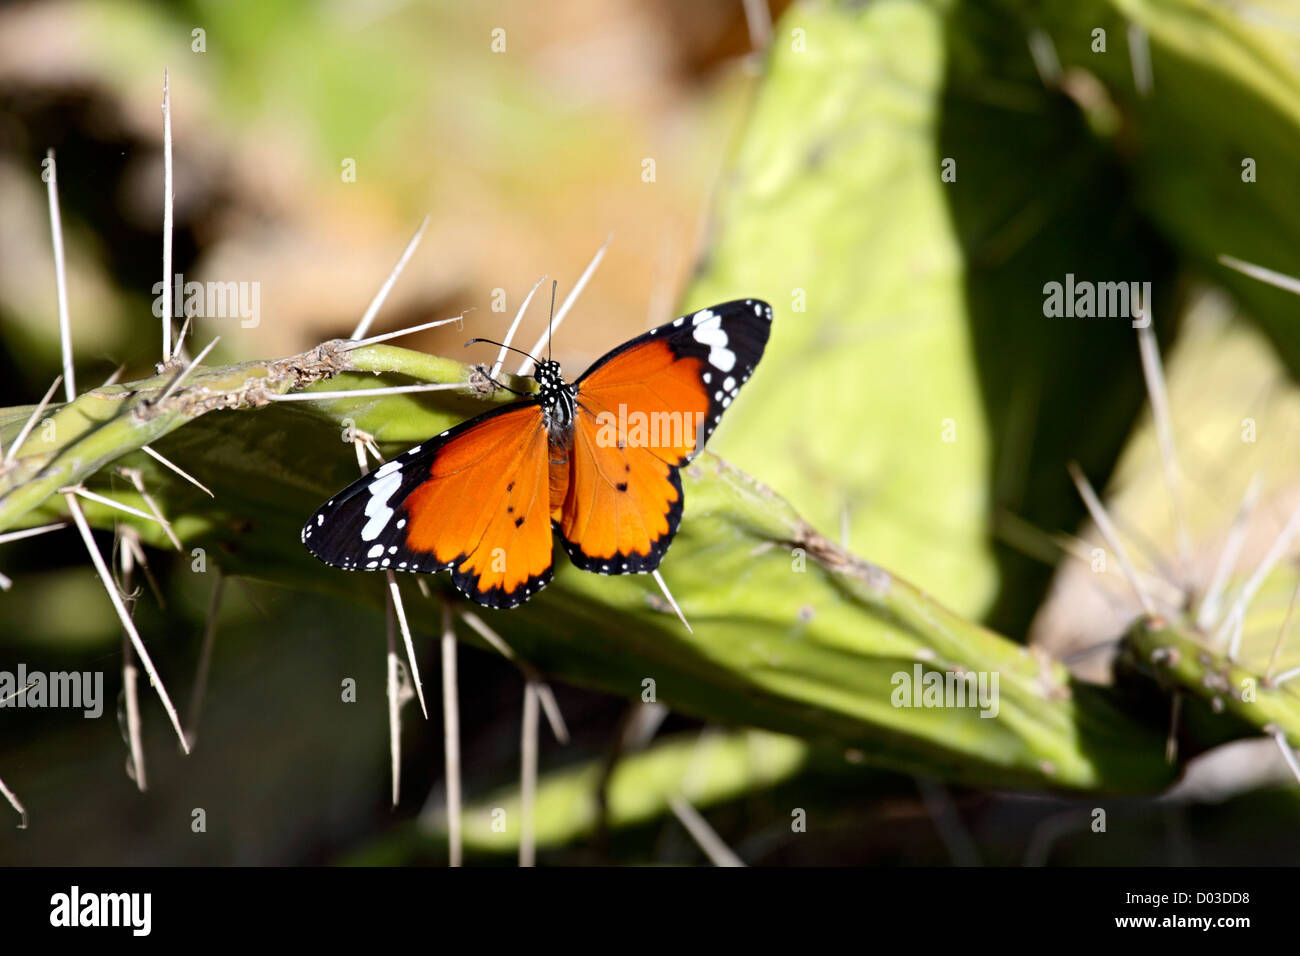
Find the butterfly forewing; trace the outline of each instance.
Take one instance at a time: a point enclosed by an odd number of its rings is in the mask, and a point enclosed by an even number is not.
[[[772,311],[766,303],[756,300],[738,300],[689,314],[634,339],[597,361],[577,382],[577,411],[567,484],[562,502],[552,502],[558,508],[557,526],[572,562],[583,569],[606,573],[644,572],[657,568],[680,523],[683,500],[678,468],[702,448],[724,412],[752,373],[768,340]]]
[[[480,604],[512,608],[546,585],[553,571],[546,433],[539,405],[522,401],[485,414],[402,454],[350,486],[316,512],[303,531],[304,544],[324,562],[350,570],[451,571],[455,585]]]

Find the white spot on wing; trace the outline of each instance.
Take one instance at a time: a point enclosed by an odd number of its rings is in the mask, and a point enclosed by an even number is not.
[[[387,503],[389,498],[396,492],[401,482],[400,470],[394,470],[384,473],[384,469],[395,463],[390,462],[376,472],[377,478],[368,488],[370,497],[365,506],[364,512],[368,520],[361,532],[362,541],[373,541],[384,530],[394,513]]]
[[[721,327],[721,318],[709,310],[703,310],[695,315],[693,322],[694,326],[693,336],[697,342],[710,346],[708,359],[709,363],[723,373],[730,373],[736,362],[735,352],[727,348],[728,338],[726,331]]]

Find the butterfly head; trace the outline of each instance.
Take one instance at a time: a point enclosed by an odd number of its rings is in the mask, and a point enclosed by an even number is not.
[[[549,360],[544,360],[537,363],[534,377],[539,386],[539,396],[544,401],[554,401],[560,392],[568,388],[561,371],[560,363]]]
[[[564,380],[559,363],[548,359],[537,363],[534,377],[538,384],[537,400],[543,405],[546,424],[553,440],[566,445],[570,439],[576,410],[574,388]]]

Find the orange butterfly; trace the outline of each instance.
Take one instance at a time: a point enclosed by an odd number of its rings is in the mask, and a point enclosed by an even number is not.
[[[749,299],[729,302],[682,317],[631,340],[600,358],[573,384],[566,383],[556,361],[537,362],[535,395],[484,413],[404,452],[346,488],[318,509],[302,530],[303,544],[324,563],[350,570],[451,571],[454,585],[480,605],[514,608],[547,585],[553,574],[553,534],[558,534],[572,562],[581,569],[605,574],[644,573],[657,569],[678,527],[684,503],[679,468],[699,452],[760,359],[769,336],[772,310],[766,302]]]

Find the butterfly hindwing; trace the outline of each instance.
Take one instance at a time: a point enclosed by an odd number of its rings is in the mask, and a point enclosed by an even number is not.
[[[689,314],[637,337],[599,360],[578,380],[573,442],[568,452],[568,474],[559,496],[553,480],[554,521],[574,565],[602,573],[648,572],[658,567],[681,521],[683,497],[678,468],[700,451],[761,357],[770,332],[772,308],[760,300],[737,300]]]
[[[552,539],[549,510],[547,435],[539,405],[529,400],[501,407],[469,421],[388,461],[338,494],[314,514],[303,530],[303,542],[321,561],[351,570],[451,571],[455,585],[479,604],[495,607],[515,607],[548,583],[552,573]]]
[[[658,566],[681,520],[683,497],[678,468],[646,449],[602,444],[597,440],[598,428],[591,413],[579,406],[573,445],[568,452],[568,478],[555,523],[572,563],[584,570],[610,574],[649,572]]]

